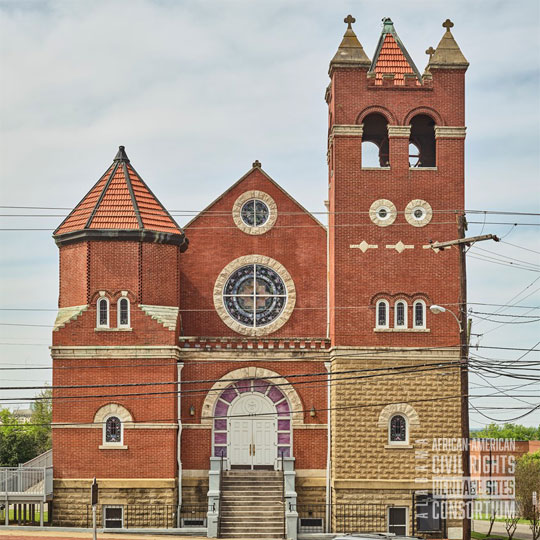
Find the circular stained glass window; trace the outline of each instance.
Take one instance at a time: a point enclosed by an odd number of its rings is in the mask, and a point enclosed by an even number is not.
[[[267,325],[277,319],[282,312],[287,302],[287,290],[282,278],[271,268],[258,264],[251,264],[240,267],[231,274],[226,283],[223,292],[224,305],[229,315],[240,324],[250,327],[259,327]]]
[[[269,208],[265,202],[257,199],[252,199],[245,202],[242,207],[240,212],[242,221],[249,227],[261,227],[268,221],[270,214]]]

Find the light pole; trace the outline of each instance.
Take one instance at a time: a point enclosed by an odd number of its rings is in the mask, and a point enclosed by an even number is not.
[[[429,308],[432,313],[436,314],[448,312],[449,313],[453,316],[458,324],[461,333],[463,330],[462,325],[456,314],[440,305],[431,305]]]
[[[453,316],[458,325],[460,333],[460,377],[461,411],[461,422],[463,443],[462,460],[462,469],[465,482],[470,482],[470,459],[469,436],[469,424],[468,403],[469,399],[468,392],[468,361],[470,329],[470,320],[467,329],[464,325],[466,313],[466,302],[460,302],[460,311],[461,321],[454,312],[439,305],[431,305],[429,309],[432,313],[437,314],[448,312]],[[471,516],[467,510],[467,503],[465,503],[465,509],[463,521],[463,540],[470,540],[471,536]],[[466,291],[466,287],[462,286],[462,294]],[[462,257],[464,263],[464,255]],[[470,493],[470,489],[466,490]]]

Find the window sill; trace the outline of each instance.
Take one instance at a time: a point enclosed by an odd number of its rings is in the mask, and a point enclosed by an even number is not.
[[[409,167],[409,170],[414,171],[412,170],[429,171],[436,171],[439,169],[436,167]]]
[[[128,445],[114,444],[102,444],[104,445],[99,445],[98,449],[105,450],[111,449],[114,450],[123,450],[128,449]]]
[[[373,332],[384,332],[415,333],[429,333],[431,329],[421,328],[405,328],[401,329],[397,328],[374,328]]]
[[[386,444],[385,447],[385,449],[413,449],[414,447],[413,445],[407,444]]]
[[[361,170],[372,171],[376,171],[385,170],[383,171],[391,170],[391,167],[387,166],[389,167],[361,167]]]
[[[95,327],[95,332],[130,332],[134,329],[130,328],[113,328],[101,327],[97,327],[96,329]]]

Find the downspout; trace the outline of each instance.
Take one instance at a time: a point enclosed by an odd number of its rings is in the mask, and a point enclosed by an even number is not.
[[[325,532],[330,532],[331,500],[331,409],[330,411],[331,403],[330,395],[331,385],[331,362],[325,362],[325,367],[328,371],[327,388],[327,455],[326,478],[326,523]]]
[[[330,206],[328,201],[325,201],[325,205],[327,209],[328,213],[328,218],[326,232],[327,239],[326,243],[327,253],[326,257],[327,273],[327,289],[326,293],[327,297],[327,313],[326,334],[326,338],[329,339],[330,337],[330,265],[330,246],[329,241],[330,237],[329,230],[330,222],[329,224],[330,216],[329,210]]]
[[[177,459],[178,481],[178,494],[177,517],[177,528],[180,528],[181,524],[182,489],[182,473],[181,450],[182,419],[181,416],[181,372],[184,364],[178,361],[177,366],[177,420],[178,424],[177,437]]]

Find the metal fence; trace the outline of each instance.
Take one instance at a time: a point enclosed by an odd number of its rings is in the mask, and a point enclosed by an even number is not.
[[[383,532],[387,530],[386,515],[386,506],[378,504],[321,504],[317,505],[301,505],[291,506],[291,510],[298,512],[298,532],[305,533],[310,533],[331,531],[341,533],[364,532]]]
[[[98,528],[109,527],[131,529],[156,528],[171,529],[171,528],[206,527],[207,506],[181,506],[179,517],[177,513],[178,507],[174,505],[151,504],[131,505],[106,505],[99,504],[96,509]],[[92,526],[92,506],[87,504],[86,513],[86,524],[87,528]],[[118,517],[114,519],[108,519],[107,513],[109,508],[114,510]]]
[[[32,495],[45,496],[52,493],[52,468],[38,467],[0,467],[0,493],[4,493],[7,499],[11,495],[23,495],[28,496]]]

